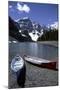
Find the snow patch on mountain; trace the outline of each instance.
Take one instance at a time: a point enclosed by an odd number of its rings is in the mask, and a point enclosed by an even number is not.
[[[29,33],[29,35],[30,35],[32,40],[34,41],[38,41],[37,40],[39,36],[37,34]]]
[[[26,19],[30,19],[28,17],[24,17],[21,19],[25,20]]]
[[[58,29],[58,22],[54,22],[54,23],[50,25],[52,29],[54,29],[52,28]]]
[[[33,41],[37,41],[39,37],[41,37],[43,34],[43,30],[42,28],[41,32],[36,31],[38,30],[34,30],[28,34],[30,35],[30,36]]]
[[[54,29],[58,29],[58,21],[55,22],[50,25],[48,23],[48,28],[51,28],[53,30]]]

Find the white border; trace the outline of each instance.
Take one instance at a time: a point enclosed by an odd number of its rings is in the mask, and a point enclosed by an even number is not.
[[[8,85],[8,7],[7,6],[8,6],[8,0],[0,0],[0,90],[5,90],[6,89],[7,90],[8,88],[7,88],[7,85]],[[13,0],[13,1],[24,1],[24,2],[40,2],[40,3],[54,3],[57,4],[60,3],[60,0],[36,0],[36,1],[35,0]],[[53,87],[38,87],[38,90],[40,90],[40,89],[45,90],[45,89],[48,90],[48,89],[54,89],[55,90],[55,89],[59,89],[59,86],[55,86],[55,87],[53,86]],[[32,90],[33,88],[29,88],[29,90]],[[59,10],[59,16],[60,16],[60,10]],[[59,36],[59,40],[60,40],[60,36]],[[60,21],[60,18],[59,18],[59,21]],[[60,81],[60,78],[59,78],[59,81]],[[37,88],[34,88],[36,90]],[[59,26],[60,29],[60,26]],[[60,52],[59,55],[60,55]],[[26,89],[26,88],[23,88]],[[11,0],[10,0],[11,1]],[[60,33],[60,32],[59,32]],[[59,42],[60,43],[60,42]],[[59,61],[60,62],[60,61]],[[60,73],[60,72],[59,72]],[[28,88],[27,89],[28,89]],[[16,90],[16,89],[15,89]]]
[[[59,0],[8,0],[11,1],[17,1],[28,2],[32,2],[36,3],[34,2],[39,3],[39,2],[42,3],[53,3],[58,4],[59,2]]]

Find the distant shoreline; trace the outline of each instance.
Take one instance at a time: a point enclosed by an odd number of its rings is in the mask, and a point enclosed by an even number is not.
[[[35,41],[31,42],[27,41],[27,42],[26,41],[22,42],[20,42],[17,40],[11,37],[9,37],[9,41],[18,41],[20,43],[28,43],[28,42],[31,43],[38,43],[42,44],[49,45],[53,46],[58,47],[58,41],[39,41],[33,42]]]
[[[42,44],[49,45],[53,46],[58,47],[58,41],[39,41],[38,43]]]

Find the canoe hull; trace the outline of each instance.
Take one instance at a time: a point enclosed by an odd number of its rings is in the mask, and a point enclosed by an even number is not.
[[[56,68],[56,61],[49,61],[49,60],[45,60],[45,59],[38,58],[38,61],[36,57],[31,57],[31,56],[24,56],[24,60],[30,63],[29,63],[43,68],[42,68],[53,69],[53,70],[59,70]],[[29,58],[32,58],[31,60]],[[35,58],[36,58],[36,61]],[[29,58],[28,58],[29,57]],[[41,62],[40,62],[41,61]]]
[[[17,83],[19,86],[20,87],[24,87],[26,75],[26,67],[24,61],[22,57],[18,55],[16,55],[12,60],[11,65],[11,69],[15,74],[16,72],[17,79]]]

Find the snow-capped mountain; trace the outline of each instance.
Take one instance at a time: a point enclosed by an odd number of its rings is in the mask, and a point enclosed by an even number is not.
[[[32,41],[31,37],[29,36],[28,31],[23,32],[25,33],[18,32],[21,30],[17,27],[19,26],[17,22],[16,23],[13,19],[12,20],[10,16],[9,19],[9,36],[10,36],[21,42],[27,41],[25,42],[30,41]],[[15,40],[14,43],[16,43]]]
[[[33,28],[32,23],[30,19],[31,18],[25,17],[23,18],[18,21],[20,28],[22,31],[26,30],[31,31]]]
[[[38,23],[37,22],[33,22],[30,18],[26,17],[24,17],[22,18],[17,21],[18,22],[20,29],[19,27],[19,32],[23,37],[27,37],[29,35],[33,41],[37,41],[39,37],[40,37],[45,33],[51,29],[51,30],[55,29],[56,31],[58,28],[58,22],[54,22],[53,24],[47,26],[43,25],[42,26]]]
[[[48,25],[48,29],[49,28],[53,29],[51,30],[56,29],[57,31],[58,27],[58,22],[57,21],[55,22],[50,25]]]
[[[19,27],[20,25],[19,34],[20,32],[22,36],[26,37],[25,33],[23,32],[27,30],[29,35],[33,41],[37,41],[37,40],[41,35],[42,37],[43,32],[40,25],[38,23],[34,22],[32,22],[30,18],[26,17],[23,18],[19,20],[18,21]]]
[[[54,23],[50,25],[52,29],[58,29],[58,22],[54,22]]]
[[[33,30],[36,30],[40,32],[41,28],[40,24],[36,23],[37,22],[32,22],[33,28]]]

